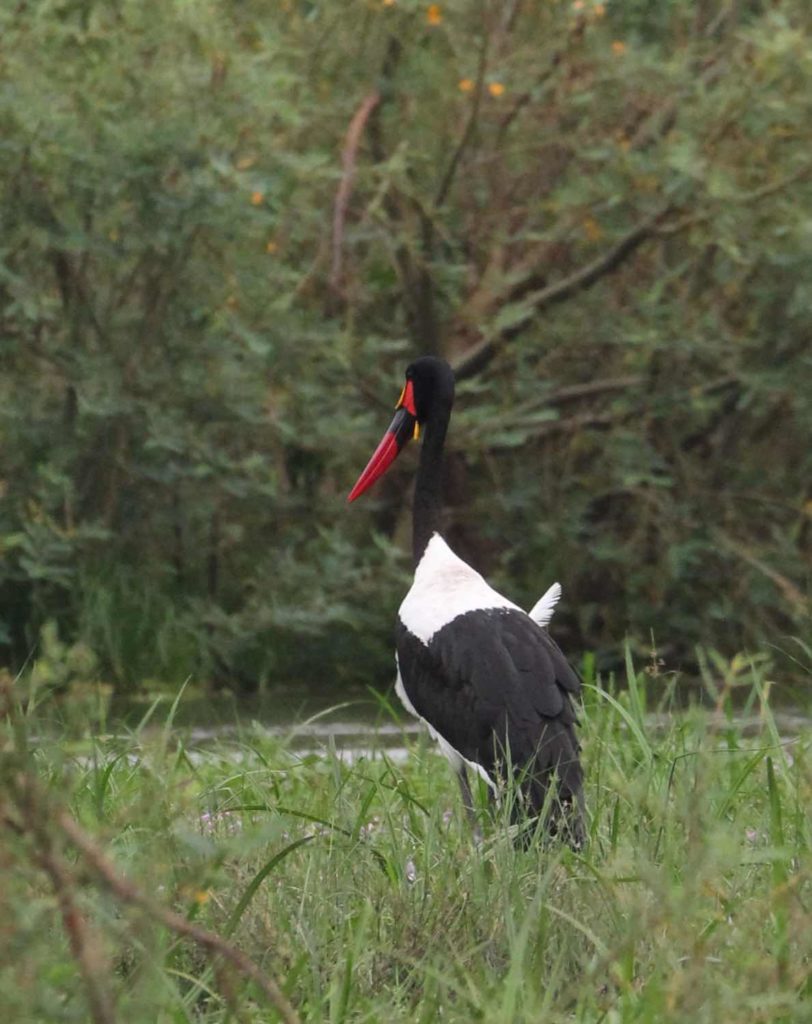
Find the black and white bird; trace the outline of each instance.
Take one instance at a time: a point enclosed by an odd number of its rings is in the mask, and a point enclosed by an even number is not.
[[[386,471],[409,440],[424,435],[413,504],[414,581],[399,609],[396,631],[397,694],[409,712],[424,722],[457,773],[466,811],[475,820],[467,767],[482,777],[496,797],[511,774],[517,782],[514,819],[532,823],[546,807],[549,831],[564,833],[575,846],[582,842],[582,778],[572,699],[580,693],[580,680],[546,629],[562,589],[555,583],[528,614],[488,585],[482,576],[453,552],[440,533],[443,450],[454,398],[454,373],[444,360],[425,356],[410,364],[392,423],[348,497],[353,501]]]

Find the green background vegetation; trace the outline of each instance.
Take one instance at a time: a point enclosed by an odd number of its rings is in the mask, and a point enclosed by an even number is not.
[[[556,634],[569,651],[594,650],[601,665],[616,660],[626,634],[636,650],[655,640],[669,664],[691,664],[697,643],[732,652],[808,629],[812,515],[812,201],[812,53],[807,2],[446,2],[435,10],[416,0],[236,2],[45,0],[3,5],[0,14],[0,658],[17,669],[32,650],[70,652],[76,676],[96,671],[125,689],[146,679],[224,681],[242,687],[283,679],[389,680],[391,618],[408,579],[408,498],[415,457],[407,455],[374,494],[349,510],[344,497],[386,424],[408,359],[425,352],[443,353],[460,371],[449,462],[449,537],[461,553],[527,606],[556,578],[565,586]]]
[[[670,1024],[808,1022],[812,955],[809,732],[772,713],[773,677],[810,683],[809,588],[812,557],[812,46],[808,0],[576,0],[394,0],[26,0],[0,4],[0,1013],[7,1020],[224,1024],[234,1021]],[[473,845],[450,773],[424,741],[401,763],[383,756],[347,760],[245,722],[206,741],[181,725],[190,698],[158,698],[131,727],[109,717],[103,680],[126,692],[193,681],[271,690],[275,709],[307,682],[388,684],[392,676],[391,623],[410,574],[408,505],[417,445],[357,507],[344,498],[390,418],[406,362],[425,351],[446,355],[460,379],[448,464],[448,535],[456,549],[526,607],[556,578],[565,586],[554,632],[584,670],[583,751],[589,844],[578,853],[550,843],[517,849],[506,835],[509,806],[480,808],[485,842]],[[707,709],[685,705],[678,667],[699,677]],[[776,676],[769,644],[788,655]]]

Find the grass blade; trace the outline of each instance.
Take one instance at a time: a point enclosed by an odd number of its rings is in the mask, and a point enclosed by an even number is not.
[[[265,879],[274,869],[281,862],[296,849],[312,841],[315,837],[310,834],[297,839],[290,843],[268,860],[252,879],[229,917],[224,929],[226,939],[232,935],[245,911],[262,883]]]

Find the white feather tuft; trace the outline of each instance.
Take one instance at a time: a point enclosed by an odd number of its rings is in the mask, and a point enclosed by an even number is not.
[[[541,627],[546,627],[549,623],[562,593],[562,589],[559,583],[555,582],[544,594],[529,612],[529,616]]]

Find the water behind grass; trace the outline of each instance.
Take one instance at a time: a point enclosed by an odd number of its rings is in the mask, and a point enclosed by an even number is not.
[[[335,687],[281,685],[269,693],[240,695],[228,691],[211,694],[185,692],[179,702],[168,695],[113,699],[104,728],[113,733],[139,728],[147,717],[149,729],[163,728],[168,718],[189,745],[200,749],[242,734],[248,729],[256,735],[285,740],[286,747],[301,754],[330,753],[350,762],[362,757],[385,756],[401,762],[412,747],[425,734],[424,727],[405,712],[391,689],[343,690],[337,702]],[[708,729],[720,732],[730,728],[732,721],[742,736],[753,736],[763,729],[764,715],[752,703],[752,687],[741,687],[727,695],[725,700],[713,699],[697,680],[682,681],[678,690],[646,681],[647,700],[656,709],[642,711],[646,731],[661,731],[669,727],[676,715],[694,706],[708,711]],[[810,724],[810,708],[797,702],[797,689],[773,687],[770,697],[771,718],[782,737],[793,737]]]

